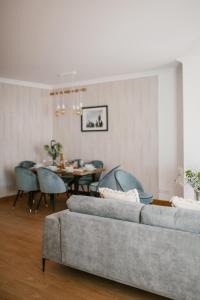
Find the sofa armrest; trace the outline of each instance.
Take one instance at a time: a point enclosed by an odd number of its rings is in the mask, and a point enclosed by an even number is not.
[[[42,257],[56,262],[61,263],[61,257],[62,259],[61,250],[61,246],[60,227],[60,213],[55,213],[46,217],[44,223],[43,238],[43,242]]]

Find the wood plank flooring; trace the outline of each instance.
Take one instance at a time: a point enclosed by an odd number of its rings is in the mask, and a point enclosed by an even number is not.
[[[0,199],[0,300],[30,300],[34,299],[51,300],[103,300],[107,299],[112,300],[160,300],[165,298],[108,280],[76,270],[48,261],[46,265],[46,269],[45,273],[41,273],[41,264],[40,260],[43,222],[45,215],[52,213],[50,208],[41,207],[38,214],[30,214],[26,206],[26,194],[17,204],[14,210],[12,208],[12,197],[5,199]],[[65,199],[58,199],[57,204],[57,210],[65,209]]]

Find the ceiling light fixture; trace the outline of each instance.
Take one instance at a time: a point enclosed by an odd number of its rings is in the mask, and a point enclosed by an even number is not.
[[[74,113],[77,116],[81,116],[82,114],[83,100],[83,93],[86,92],[87,89],[84,87],[80,88],[65,88],[57,89],[55,90],[50,92],[50,95],[55,97],[57,103],[55,111],[55,115],[57,116],[61,116],[65,114],[66,110],[65,101],[65,95],[67,95],[71,94],[72,98],[74,105],[73,103],[72,109]],[[62,73],[58,75],[61,78],[68,76],[71,76],[71,83],[73,87],[74,85],[74,77],[77,73],[76,70],[73,70],[75,71]]]

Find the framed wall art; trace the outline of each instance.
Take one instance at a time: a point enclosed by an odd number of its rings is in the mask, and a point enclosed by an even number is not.
[[[106,105],[102,105],[104,106],[98,106],[84,107],[82,108],[81,125],[81,131],[84,132],[103,131],[108,131],[108,106]]]

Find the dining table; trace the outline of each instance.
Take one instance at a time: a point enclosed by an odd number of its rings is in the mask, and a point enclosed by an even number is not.
[[[68,171],[65,169],[59,169],[55,171],[56,174],[61,176],[68,175],[73,175],[74,177],[74,194],[78,194],[79,192],[79,182],[80,178],[86,176],[90,175],[92,176],[92,180],[94,183],[95,179],[95,175],[99,173],[101,173],[106,170],[103,168],[95,168],[91,170],[88,170],[84,168],[77,168],[79,169],[74,168],[73,170]]]
[[[92,180],[94,183],[95,179],[95,175],[101,173],[106,170],[103,168],[95,168],[90,170],[83,167],[84,168],[74,168],[69,170],[69,168],[65,168],[63,169],[59,167],[56,168],[58,169],[53,170],[53,169],[49,167],[45,167],[47,168],[54,172],[56,174],[60,176],[71,175],[75,176],[74,177],[74,194],[78,194],[79,192],[79,182],[80,178],[85,176],[90,175],[92,176]],[[33,166],[32,170],[33,172],[37,172],[37,168],[34,168]]]

